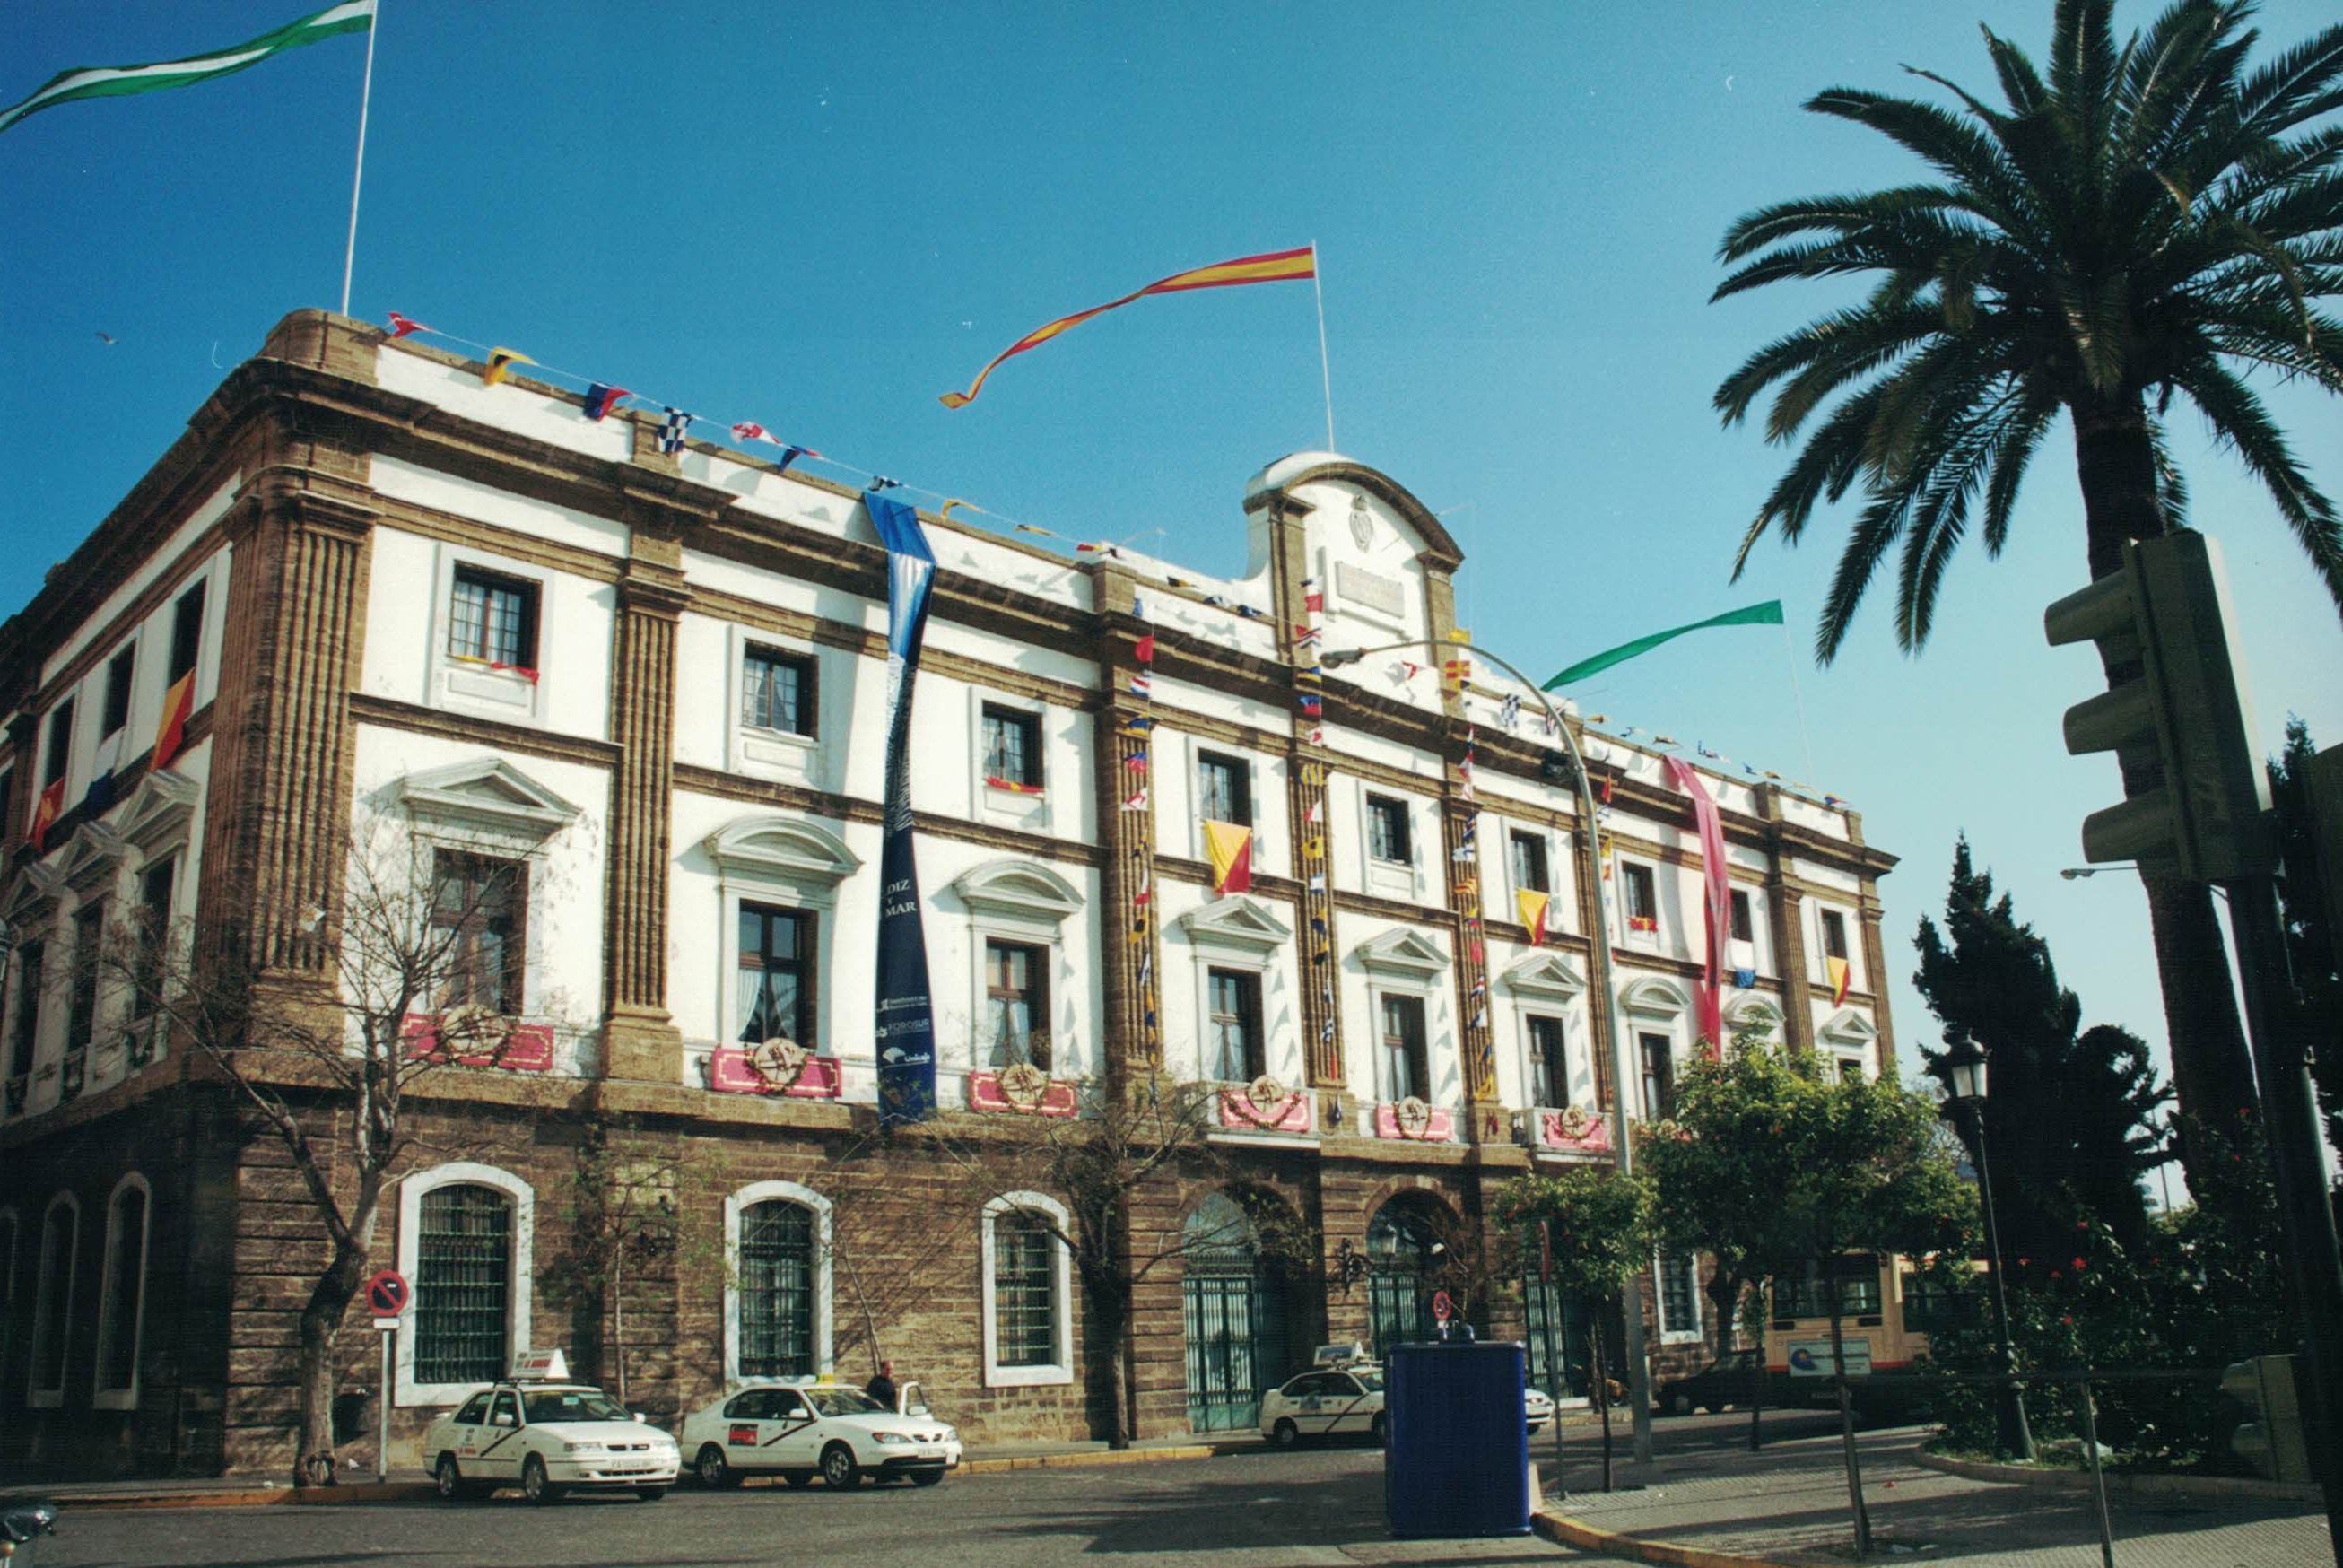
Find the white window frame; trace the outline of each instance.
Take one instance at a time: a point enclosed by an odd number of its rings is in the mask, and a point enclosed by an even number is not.
[[[716,964],[718,1041],[728,1049],[738,1045],[740,1023],[737,980],[739,917],[744,901],[799,910],[814,915],[816,926],[814,1038],[797,1042],[809,1051],[822,1055],[831,1030],[829,983],[837,938],[838,888],[862,865],[833,830],[811,820],[762,813],[736,820],[709,836],[701,847],[717,868],[719,921]]]
[[[1846,939],[1850,991],[1869,990],[1862,964],[1861,945],[1853,911],[1844,906],[1809,899],[1814,910],[1812,930],[1813,960],[1810,982],[1827,988],[1829,984],[1827,960],[1831,957],[1826,943],[1824,916],[1826,912],[1839,916]]]
[[[1285,1081],[1290,1068],[1299,1068],[1298,1053],[1288,1057],[1289,1032],[1272,1029],[1272,1008],[1282,1000],[1283,965],[1275,962],[1275,955],[1292,937],[1292,930],[1277,918],[1271,905],[1251,895],[1225,895],[1178,917],[1192,949],[1196,1014],[1196,1077],[1199,1081],[1223,1081],[1208,1078],[1205,1070],[1212,1020],[1211,971],[1216,969],[1252,973],[1258,980],[1261,1005],[1262,1055],[1264,1072]]]
[[[822,699],[832,670],[820,648],[807,638],[771,633],[728,622],[725,726],[727,762],[731,772],[802,783],[816,789],[827,788],[826,749],[822,737],[829,717]],[[742,713],[746,660],[751,645],[799,658],[812,664],[816,716],[814,732],[808,736],[747,724]]]
[[[1765,929],[1767,914],[1761,902],[1765,890],[1760,887],[1737,881],[1728,881],[1728,916],[1730,898],[1737,897],[1747,900],[1750,910],[1750,939],[1744,940],[1728,935],[1727,950],[1732,960],[1731,968],[1745,968],[1761,977],[1768,971],[1768,965],[1760,960],[1770,957],[1758,933]]]
[[[997,1194],[984,1205],[980,1219],[980,1314],[983,1386],[990,1388],[1068,1385],[1074,1380],[1071,1342],[1071,1258],[1061,1235],[1071,1227],[1070,1216],[1064,1206],[1047,1195],[1031,1191]],[[1053,1362],[1045,1365],[1005,1367],[999,1364],[996,1272],[995,1221],[1003,1212],[1034,1211],[1051,1217],[1059,1232],[1051,1248]]]
[[[1584,982],[1571,962],[1549,948],[1526,953],[1508,967],[1499,978],[1515,1000],[1511,1009],[1517,1050],[1521,1104],[1533,1109],[1564,1109],[1581,1102],[1581,1080],[1576,1069],[1577,1058],[1585,1058],[1584,1103],[1594,1105],[1594,1050],[1599,1047],[1588,1038]],[[1563,1024],[1564,1058],[1560,1105],[1540,1106],[1531,1097],[1529,1018],[1533,1015],[1558,1019]],[[1575,1032],[1583,1042],[1574,1050],[1571,1041]]]
[[[1634,1073],[1633,1086],[1619,1086],[1623,1101],[1633,1099],[1639,1115],[1647,1121],[1655,1116],[1655,1109],[1643,1102],[1644,1072],[1639,1032],[1664,1033],[1668,1039],[1672,1077],[1683,1066],[1685,1056],[1684,1022],[1690,1010],[1690,1000],[1674,982],[1647,976],[1626,984],[1620,996],[1633,1049],[1628,1065]]]
[[[413,1173],[401,1181],[398,1198],[397,1267],[419,1292],[418,1265],[420,1202],[431,1191],[449,1185],[478,1184],[503,1192],[512,1204],[512,1242],[506,1328],[508,1354],[515,1356],[532,1347],[534,1190],[525,1180],[501,1169],[477,1162],[453,1161]],[[478,1391],[478,1383],[420,1383],[414,1377],[415,1334],[411,1330],[397,1334],[395,1404],[401,1407],[453,1406]]]
[[[1692,1323],[1688,1326],[1670,1324],[1665,1311],[1666,1295],[1663,1272],[1669,1254],[1655,1251],[1653,1260],[1654,1309],[1663,1344],[1700,1343],[1704,1342],[1704,1307],[1699,1253],[1676,1254],[1689,1261],[1693,1286],[1689,1293],[1692,1305]]]
[[[1815,1031],[1819,1052],[1839,1063],[1854,1065],[1867,1080],[1877,1075],[1877,1030],[1875,1025],[1861,1012],[1850,1007],[1837,1010]]]
[[[969,687],[968,766],[973,819],[1044,834],[1052,832],[1055,798],[1062,779],[1068,794],[1079,793],[1078,769],[1054,767],[1051,709],[1046,701],[984,687]],[[987,706],[1033,716],[1041,793],[1037,796],[994,789],[985,783],[984,710]]]
[[[1575,1103],[1575,1075],[1571,1044],[1571,1013],[1563,1007],[1543,1003],[1518,1005],[1515,1010],[1519,1039],[1523,1105],[1534,1109],[1560,1110]],[[1556,1079],[1560,1099],[1551,1102],[1533,1097],[1532,1089],[1534,1081],[1532,1020],[1548,1020],[1558,1026],[1562,1056]]]
[[[1074,988],[1080,981],[1069,961],[1064,929],[1067,920],[1081,912],[1086,900],[1080,890],[1039,860],[1004,859],[980,864],[950,884],[969,910],[970,1006],[965,1046],[969,1071],[990,1071],[990,1040],[980,1039],[990,1019],[987,944],[991,940],[1039,948],[1045,954],[1051,1077],[1079,1078],[1084,1070],[1078,1026],[1088,1007],[1076,1005]]]
[[[1422,827],[1423,802],[1406,792],[1380,787],[1360,779],[1356,783],[1359,854],[1364,890],[1370,893],[1421,902],[1426,884],[1425,865],[1433,851]],[[1405,813],[1410,859],[1404,862],[1378,859],[1372,851],[1372,819],[1375,799],[1397,802]]]
[[[135,1171],[123,1175],[109,1194],[106,1203],[106,1245],[103,1254],[93,1373],[93,1404],[97,1409],[135,1410],[141,1382],[140,1357],[143,1348],[143,1322],[154,1197],[150,1184],[142,1174]],[[111,1344],[109,1331],[116,1264],[124,1240],[119,1221],[119,1204],[126,1191],[136,1190],[143,1196],[138,1248],[137,1298],[126,1316],[131,1336],[130,1377],[126,1386],[110,1387],[104,1382]]]
[[[35,1409],[61,1409],[65,1384],[69,1381],[71,1331],[75,1322],[73,1305],[77,1277],[81,1207],[77,1197],[68,1191],[55,1192],[43,1211],[35,1285],[35,1301],[27,1370],[26,1406]],[[61,1305],[52,1299],[48,1282],[56,1276],[49,1251],[50,1218],[61,1206],[69,1211]],[[55,1318],[55,1332],[62,1337],[58,1351],[59,1379],[55,1386],[44,1389],[35,1383],[45,1333]]]
[[[1501,818],[1498,821],[1504,837],[1505,874],[1507,885],[1516,896],[1524,892],[1544,892],[1548,899],[1547,929],[1550,934],[1562,929],[1557,918],[1564,906],[1562,869],[1565,863],[1554,829],[1539,824]],[[1538,890],[1523,886],[1516,876],[1512,854],[1513,839],[1516,835],[1534,840],[1544,848],[1548,890]],[[1508,918],[1518,918],[1518,904],[1514,910],[1504,912]]]
[[[1422,1002],[1425,1027],[1425,1066],[1427,1081],[1416,1096],[1434,1107],[1449,1103],[1435,1091],[1456,1054],[1453,1037],[1444,1058],[1435,1031],[1440,1016],[1437,1005],[1442,981],[1450,974],[1449,955],[1428,937],[1412,927],[1393,926],[1353,947],[1352,960],[1368,974],[1369,1093],[1372,1103],[1393,1103],[1386,1092],[1381,1020],[1382,1000],[1386,993],[1415,998]]]
[[[427,670],[429,706],[535,727],[548,724],[547,681],[558,676],[558,663],[548,658],[554,620],[555,573],[488,551],[444,542],[437,548]],[[452,580],[460,565],[532,585],[536,590],[536,681],[516,674],[473,666],[452,658],[447,650],[452,620]]]
[[[1668,933],[1663,909],[1661,863],[1621,851],[1614,852],[1618,893],[1615,904],[1619,943],[1657,951],[1662,949]],[[1629,868],[1640,869],[1650,877],[1652,890],[1654,930],[1648,932],[1636,930],[1630,923],[1633,917],[1628,896]]]
[[[1263,871],[1262,835],[1263,816],[1260,779],[1266,765],[1262,758],[1242,747],[1208,744],[1202,738],[1184,737],[1188,754],[1185,774],[1192,795],[1192,809],[1187,813],[1191,857],[1209,862],[1210,855],[1204,829],[1206,816],[1202,778],[1205,751],[1242,765],[1250,823],[1227,823],[1245,828],[1252,833],[1253,869],[1257,875]]]
[[[726,1270],[723,1312],[723,1373],[728,1388],[739,1379],[739,1247],[742,1215],[753,1205],[774,1201],[790,1201],[810,1211],[814,1221],[813,1320],[810,1343],[817,1373],[829,1375],[833,1370],[833,1207],[831,1201],[811,1189],[795,1182],[776,1180],[754,1182],[731,1192],[723,1200],[722,1217]]]

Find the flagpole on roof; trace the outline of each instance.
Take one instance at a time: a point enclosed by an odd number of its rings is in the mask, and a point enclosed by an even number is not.
[[[340,314],[348,315],[368,111],[370,105],[371,73],[381,0],[377,0],[367,28],[367,43],[350,211],[340,303]]]
[[[1328,356],[1318,249],[1314,238],[1311,242],[1312,262],[1312,277],[1316,303],[1318,331],[1321,347],[1322,367],[1322,387],[1323,392],[1327,431],[1327,448],[1331,451],[1336,450],[1333,418],[1331,397],[1331,374]]]

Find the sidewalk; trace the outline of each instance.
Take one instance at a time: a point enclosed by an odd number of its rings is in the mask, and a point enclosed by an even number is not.
[[[75,1508],[234,1507],[416,1501],[436,1495],[429,1476],[420,1471],[394,1469],[387,1483],[377,1484],[370,1469],[348,1473],[336,1486],[296,1489],[266,1477],[168,1478],[40,1482],[15,1481],[0,1483],[0,1504],[45,1499]],[[1081,1465],[1113,1465],[1196,1459],[1265,1447],[1257,1432],[1231,1432],[1142,1440],[1120,1452],[1101,1442],[1005,1443],[970,1448],[958,1473],[984,1473],[1013,1470]]]
[[[1805,1565],[1850,1563],[1853,1529],[1840,1442],[1831,1417],[1787,1413],[1767,1422],[1785,1436],[1754,1456],[1745,1448],[1745,1417],[1655,1423],[1659,1452],[1651,1466],[1615,1464],[1616,1491],[1604,1494],[1590,1443],[1572,1432],[1567,1499],[1548,1493],[1540,1524],[1549,1538],[1620,1558],[1701,1564],[1704,1553],[1726,1553],[1747,1562]],[[1913,1456],[1924,1429],[1906,1427],[1860,1433],[1857,1442],[1878,1562],[1949,1563],[1974,1568],[2099,1568],[2100,1558],[2090,1493],[1966,1479],[1924,1467]],[[2278,1500],[2114,1494],[2109,1503],[2117,1568],[2325,1568],[2332,1563],[2324,1513],[2315,1504]],[[1552,1448],[1540,1444],[1532,1457],[1551,1470]],[[1588,1532],[1634,1538],[1623,1543],[1569,1529],[1573,1522]],[[1637,1543],[1657,1543],[1660,1553],[1639,1553]],[[1726,1568],[1731,1557],[1705,1561]]]

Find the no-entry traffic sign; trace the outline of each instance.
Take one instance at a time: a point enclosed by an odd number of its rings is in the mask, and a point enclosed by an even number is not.
[[[369,1307],[377,1318],[396,1318],[402,1314],[411,1301],[411,1292],[407,1281],[395,1270],[383,1270],[370,1278],[365,1287],[365,1295]]]
[[[1454,1307],[1452,1298],[1445,1290],[1434,1292],[1432,1302],[1432,1311],[1436,1322],[1445,1323],[1454,1316]]]

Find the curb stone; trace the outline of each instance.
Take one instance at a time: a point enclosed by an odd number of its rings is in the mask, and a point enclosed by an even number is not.
[[[2242,1478],[2110,1471],[2104,1472],[2108,1493],[2157,1494],[2318,1503],[2323,1495],[2317,1484]],[[1959,1459],[1916,1446],[1910,1457],[1922,1467],[1968,1479],[2056,1490],[2090,1491],[2090,1472]]]
[[[70,1484],[53,1488],[11,1488],[0,1496],[0,1502],[47,1500],[75,1513],[183,1508],[236,1508],[286,1505],[316,1506],[434,1501],[437,1488],[429,1482],[377,1483],[361,1483],[303,1488],[260,1486],[245,1489],[172,1490],[164,1485],[146,1492],[77,1494]],[[981,1457],[964,1461],[955,1473],[977,1474],[1043,1468],[1121,1465],[1202,1459],[1257,1449],[1257,1443],[1215,1443]]]
[[[1634,1535],[1602,1530],[1565,1514],[1539,1511],[1532,1515],[1533,1531],[1544,1539],[1575,1549],[1675,1568],[1799,1568],[1788,1561],[1654,1542]]]

